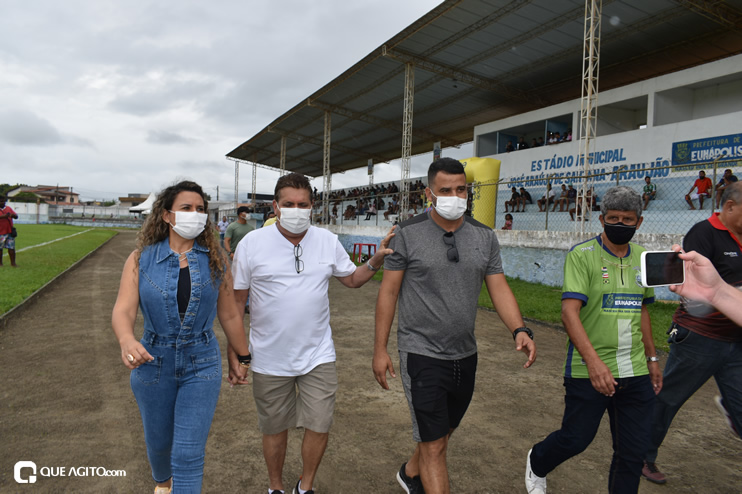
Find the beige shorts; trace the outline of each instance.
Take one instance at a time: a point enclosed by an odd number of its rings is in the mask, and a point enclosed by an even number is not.
[[[253,372],[253,391],[258,417],[259,430],[264,434],[277,434],[290,428],[301,427],[320,433],[328,433],[332,424],[338,381],[335,362],[318,365],[307,374],[299,376],[272,376]]]

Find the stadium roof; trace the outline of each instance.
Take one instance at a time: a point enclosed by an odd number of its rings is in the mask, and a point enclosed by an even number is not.
[[[331,111],[332,123],[330,165],[332,174],[365,166],[369,158],[378,163],[401,158],[405,63],[415,63],[415,73],[412,154],[432,151],[434,142],[440,141],[444,148],[472,141],[474,126],[580,97],[585,11],[585,0],[447,0],[275,120],[226,156],[279,169],[281,137],[286,136],[286,169],[314,177],[323,175],[324,112]],[[742,0],[603,0],[599,88],[606,90],[742,53]]]

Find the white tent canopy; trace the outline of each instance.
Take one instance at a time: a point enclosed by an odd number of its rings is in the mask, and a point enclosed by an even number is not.
[[[138,205],[130,207],[129,210],[130,213],[140,213],[147,214],[151,213],[151,209],[157,197],[155,193],[151,192],[149,196],[145,201]]]

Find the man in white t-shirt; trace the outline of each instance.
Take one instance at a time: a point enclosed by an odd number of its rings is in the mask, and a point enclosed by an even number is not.
[[[296,494],[312,493],[313,482],[328,441],[337,388],[336,357],[331,330],[328,291],[330,278],[335,277],[345,286],[356,288],[366,283],[383,264],[384,257],[393,251],[388,248],[394,227],[386,236],[377,252],[365,265],[356,267],[334,233],[310,225],[312,203],[311,186],[304,175],[293,173],[279,177],[275,190],[273,207],[278,219],[274,228],[263,228],[252,231],[243,238],[235,252],[233,266],[235,300],[243,307],[249,294],[251,310],[249,340],[252,357],[253,389],[260,429],[263,434],[263,451],[269,474],[269,494],[283,493],[282,470],[286,453],[288,429],[298,427],[305,429],[302,447],[303,472],[292,492]],[[230,384],[246,384],[230,372]],[[228,353],[231,361],[238,358],[230,347]]]

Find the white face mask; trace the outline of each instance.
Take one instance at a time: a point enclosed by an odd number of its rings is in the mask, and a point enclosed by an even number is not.
[[[431,195],[436,198],[435,209],[438,214],[445,219],[451,221],[457,220],[462,217],[467,208],[467,199],[456,196],[444,196],[438,197],[431,191]]]
[[[200,235],[204,230],[208,216],[204,213],[178,211],[173,213],[175,214],[175,225],[171,225],[174,231],[183,238],[189,240],[193,239]]]
[[[295,208],[279,208],[280,216],[278,220],[279,224],[285,229],[291,233],[296,234],[300,234],[306,231],[310,225],[311,209]]]

